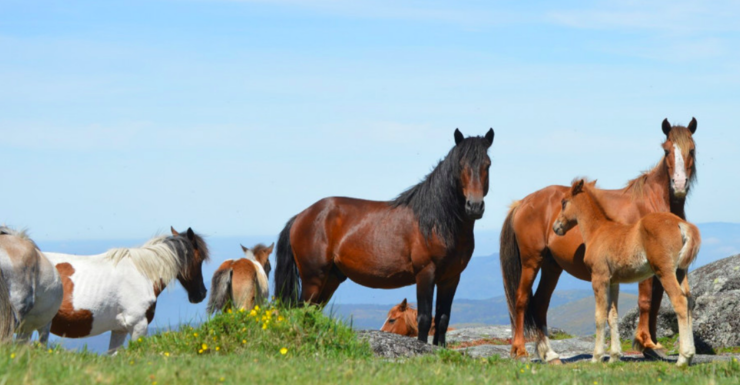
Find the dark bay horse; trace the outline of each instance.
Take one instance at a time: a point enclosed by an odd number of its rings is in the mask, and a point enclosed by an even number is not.
[[[566,186],[550,186],[533,193],[513,204],[502,227],[500,246],[500,255],[503,277],[512,325],[513,337],[511,355],[517,357],[528,357],[525,347],[525,334],[537,333],[537,354],[546,362],[559,362],[559,356],[551,349],[548,338],[546,317],[551,296],[563,270],[580,279],[589,281],[591,276],[584,262],[584,246],[580,231],[571,231],[561,238],[552,231],[553,224],[561,210],[561,201],[570,188]],[[697,128],[696,119],[692,119],[688,127],[672,126],[666,118],[661,126],[666,139],[662,145],[664,156],[654,168],[629,182],[625,188],[617,190],[593,189],[594,193],[603,206],[608,217],[616,221],[629,224],[637,222],[641,217],[654,212],[670,212],[685,220],[684,205],[690,186],[696,175],[694,134]],[[659,349],[655,332],[656,317],[664,291],[659,281],[651,278],[640,283],[639,290],[640,319],[635,337],[635,347],[641,350]],[[543,273],[536,293],[532,297],[532,285],[539,270]]]
[[[484,198],[488,192],[490,159],[487,153],[495,138],[492,128],[484,137],[465,137],[456,129],[454,136],[456,144],[448,154],[422,182],[404,192],[392,201],[372,201],[341,197],[324,198],[289,220],[280,235],[277,246],[277,265],[275,277],[277,297],[284,303],[292,304],[298,301],[320,304],[327,303],[339,285],[348,278],[364,286],[375,288],[397,288],[417,283],[419,340],[426,342],[431,325],[432,303],[435,284],[437,289],[434,344],[444,345],[454,295],[462,272],[468,264],[474,249],[474,223],[484,214]]]

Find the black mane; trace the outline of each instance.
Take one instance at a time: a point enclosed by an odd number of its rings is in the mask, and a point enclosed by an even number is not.
[[[478,170],[481,164],[485,160],[490,143],[484,137],[469,137],[452,148],[448,154],[421,182],[405,191],[389,203],[394,207],[404,206],[411,208],[418,221],[421,232],[428,241],[434,232],[445,244],[449,250],[454,247],[456,237],[465,216],[465,198],[462,194],[462,188],[460,182],[460,176],[464,165],[468,165],[474,170]]]

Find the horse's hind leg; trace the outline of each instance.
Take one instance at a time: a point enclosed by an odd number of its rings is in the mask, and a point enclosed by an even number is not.
[[[321,289],[318,299],[318,302],[323,305],[329,302],[335,292],[340,284],[344,282],[347,278],[338,268],[335,264],[333,264],[329,274]]]
[[[609,289],[608,304],[608,323],[610,328],[611,336],[610,363],[614,363],[619,361],[622,355],[621,348],[621,343],[619,333],[618,299],[619,297],[619,284],[612,284]]]
[[[50,334],[51,323],[50,321],[47,325],[37,330],[39,335],[39,343],[45,347],[48,343],[49,336]]]
[[[512,341],[511,356],[515,358],[524,358],[528,357],[525,345],[525,328],[529,328],[533,321],[526,318],[531,316],[528,311],[529,304],[532,294],[532,287],[541,264],[542,258],[539,254],[534,258],[527,258],[525,253],[521,254],[522,268],[520,282],[517,290],[515,310],[514,329],[514,337]]]
[[[126,337],[129,333],[126,331],[112,331],[109,344],[109,348],[107,352],[108,355],[115,355],[118,349],[124,344]]]
[[[559,355],[551,348],[549,340],[549,334],[547,326],[547,314],[551,298],[563,270],[553,259],[549,258],[543,262],[540,281],[536,292],[531,301],[530,307],[533,313],[535,325],[537,329],[537,338],[536,349],[539,356],[542,360],[548,363],[558,364],[562,363],[559,358]]]
[[[691,318],[690,314],[688,293],[685,293],[681,286],[674,272],[661,275],[660,279],[663,286],[671,301],[678,319],[680,344],[679,351],[679,357],[677,365],[682,366],[690,364],[695,352]]]

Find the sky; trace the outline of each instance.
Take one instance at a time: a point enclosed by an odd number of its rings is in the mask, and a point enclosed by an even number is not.
[[[483,135],[491,126],[497,134],[489,152],[493,161],[487,211],[476,227],[487,232],[499,230],[509,203],[549,184],[568,184],[576,175],[597,178],[602,188],[618,188],[661,159],[662,119],[685,125],[695,116],[699,180],[687,204],[687,218],[695,222],[740,222],[738,192],[740,76],[740,25],[737,20],[739,2],[641,1],[412,1],[264,0],[30,1],[0,0],[0,139],[1,221],[12,226],[29,228],[32,237],[43,240],[145,238],[172,225],[181,230],[188,227],[212,237],[276,235],[288,219],[324,196],[347,196],[386,201],[417,182],[452,148],[455,127],[467,135]]]

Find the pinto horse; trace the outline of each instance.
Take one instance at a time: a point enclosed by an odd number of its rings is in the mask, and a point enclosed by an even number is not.
[[[210,259],[206,242],[190,228],[184,233],[179,233],[172,228],[172,236],[155,237],[138,248],[127,248],[113,249],[99,255],[83,256],[55,253],[46,253],[61,275],[64,289],[64,296],[62,304],[52,323],[51,332],[62,337],[79,338],[98,335],[112,330],[108,353],[113,355],[123,343],[129,333],[134,340],[146,335],[149,323],[153,320],[158,296],[171,281],[177,279],[187,291],[190,303],[200,303],[206,296],[207,291],[203,283],[202,263]]]
[[[2,333],[0,339],[9,339],[15,331],[19,341],[28,341],[35,330],[39,332],[39,342],[45,345],[48,340],[52,320],[61,305],[63,295],[62,282],[57,271],[46,257],[24,231],[18,231],[5,227],[0,227],[0,292],[0,306],[3,310],[1,324]]]
[[[268,247],[258,244],[251,249],[241,246],[246,258],[234,260],[229,259],[223,262],[213,275],[211,286],[211,294],[207,309],[208,313],[212,314],[227,307],[234,307],[238,309],[252,309],[256,303],[260,305],[269,298],[269,288],[268,277],[271,267],[268,256],[273,252],[274,243]]]
[[[339,285],[348,278],[361,285],[373,288],[397,288],[417,283],[419,340],[426,342],[431,325],[432,305],[435,284],[438,290],[435,322],[438,326],[433,339],[434,344],[445,345],[445,336],[454,295],[462,272],[470,260],[474,247],[474,223],[484,214],[484,198],[488,191],[490,159],[487,152],[493,142],[494,134],[492,129],[483,137],[466,137],[458,130],[454,131],[455,145],[448,154],[424,180],[391,201],[372,201],[341,197],[324,198],[289,220],[280,234],[277,246],[277,266],[275,278],[277,295],[284,303],[292,304],[299,300],[317,304],[327,303]]]
[[[601,204],[592,184],[585,184],[583,179],[574,182],[562,200],[560,213],[553,225],[553,231],[561,237],[577,224],[586,247],[583,262],[590,272],[596,303],[596,343],[592,362],[600,362],[604,352],[604,338],[607,315],[611,333],[610,362],[617,362],[622,354],[618,328],[618,305],[619,284],[641,281],[654,275],[658,278],[670,299],[678,318],[680,342],[678,366],[689,365],[695,353],[690,305],[691,301],[687,274],[689,267],[698,254],[701,241],[698,228],[672,213],[658,212],[647,214],[633,224],[623,224],[610,219]]]
[[[500,246],[500,259],[513,333],[511,356],[523,358],[528,356],[525,346],[525,334],[536,333],[536,350],[541,359],[547,362],[560,362],[559,355],[552,350],[549,343],[546,318],[551,296],[563,270],[580,279],[588,281],[592,278],[584,260],[584,244],[579,231],[568,232],[564,237],[557,237],[552,230],[552,225],[560,211],[560,202],[570,188],[565,186],[550,186],[531,194],[512,205],[502,227]],[[684,207],[687,194],[696,174],[694,134],[697,128],[696,119],[692,119],[688,127],[672,126],[666,118],[661,126],[666,139],[662,145],[664,156],[654,168],[629,182],[625,188],[617,190],[593,189],[594,193],[602,204],[607,216],[619,222],[634,223],[647,214],[655,212],[670,212],[685,219]],[[663,292],[659,281],[649,278],[639,284],[639,300],[640,318],[635,337],[635,347],[648,353],[651,349],[660,349],[655,333],[656,318]],[[543,273],[536,293],[532,297],[532,285],[539,270]]]

